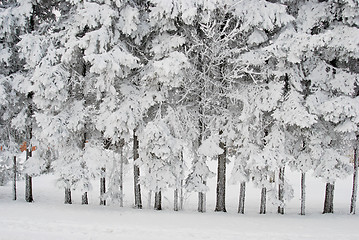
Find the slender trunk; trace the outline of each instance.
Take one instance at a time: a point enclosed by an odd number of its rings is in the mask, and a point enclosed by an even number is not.
[[[350,212],[351,214],[355,214],[356,210],[357,191],[358,185],[358,150],[356,147],[354,150],[354,167],[353,180],[352,195],[351,199]]]
[[[139,156],[138,151],[139,143],[134,129],[133,134],[133,148],[134,166],[134,185],[135,203],[135,208],[142,209],[141,190],[139,181],[140,173],[140,169],[138,165],[136,164],[136,160],[137,160]]]
[[[104,168],[101,169],[100,187],[100,205],[106,205],[106,203],[105,196],[104,196],[106,192],[105,185],[106,187],[105,175],[106,169]]]
[[[305,215],[305,206],[306,194],[305,189],[306,191],[305,180],[305,176],[306,176],[305,172],[302,172],[301,177],[301,213],[299,214],[304,215]]]
[[[179,205],[178,201],[179,195],[179,191],[177,187],[174,191],[174,211],[178,211],[179,209]]]
[[[124,202],[123,197],[123,173],[124,175],[123,170],[124,165],[123,156],[123,146],[120,146],[120,159],[121,157],[120,164],[120,171],[119,176],[120,174],[119,178],[120,184],[119,188],[120,192],[120,207],[123,207],[123,200]]]
[[[149,210],[152,206],[152,190],[150,190],[148,191],[148,195],[147,208],[149,208]]]
[[[333,213],[334,212],[333,209],[334,191],[334,182],[333,184],[329,183],[327,183],[326,186],[325,200],[324,205],[323,214],[329,213]]]
[[[32,177],[30,175],[26,174],[25,177],[25,198],[26,202],[33,202],[32,184]],[[32,154],[31,149],[31,145],[26,151],[26,161],[30,158]]]
[[[68,204],[72,204],[71,193],[71,189],[68,187],[66,187],[65,190],[65,202],[63,203]]]
[[[84,192],[82,196],[82,204],[84,205],[88,205],[88,193],[86,192]]]
[[[223,153],[218,156],[218,162],[217,179],[216,200],[216,206],[215,211],[227,212],[226,211],[225,204],[225,196],[226,168],[226,144],[220,141],[219,145],[220,147],[223,151]],[[222,131],[220,131],[220,134],[222,134]]]
[[[206,213],[206,193],[204,192],[199,192],[198,195],[198,212],[204,213],[205,211]],[[206,181],[203,181],[203,184],[206,184]]]
[[[266,191],[267,191],[265,187],[262,187],[261,194],[260,210],[260,214],[266,214]]]
[[[245,195],[246,187],[246,182],[241,182],[240,185],[240,193],[239,200],[238,213],[243,214],[244,214]]]
[[[178,199],[180,199],[179,210],[183,210],[184,204],[184,200],[183,185],[183,180],[181,180],[180,194],[180,198]]]
[[[13,161],[13,200],[17,200],[17,189],[16,184],[17,178],[16,180],[17,176],[17,171],[16,156],[14,156]]]
[[[157,210],[162,210],[161,201],[161,191],[157,191],[159,192],[155,192],[155,200],[154,209]]]
[[[276,211],[280,214],[284,214],[284,182],[284,174],[285,168],[283,167],[282,166],[279,170],[279,179],[278,194],[278,198],[280,202],[280,205],[278,207],[278,211]]]

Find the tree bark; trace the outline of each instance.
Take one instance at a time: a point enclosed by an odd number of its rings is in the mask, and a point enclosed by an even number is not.
[[[278,207],[278,211],[276,211],[280,214],[284,214],[284,174],[285,168],[283,167],[282,166],[279,170],[279,179],[278,194],[278,198],[280,202],[280,205]]]
[[[84,192],[82,196],[82,204],[84,205],[88,205],[88,193],[86,192]]]
[[[226,179],[226,144],[220,141],[219,145],[220,147],[223,151],[223,153],[218,156],[218,162],[217,179],[216,200],[216,206],[215,211],[217,211],[226,212],[225,203],[225,187]],[[222,134],[222,132],[219,133]]]
[[[355,215],[356,211],[357,191],[358,187],[358,149],[359,148],[355,147],[354,152],[354,166],[353,181],[352,194],[351,198],[350,213]]]
[[[101,169],[100,187],[100,205],[106,205],[106,203],[105,196],[104,196],[106,192],[106,182],[105,175],[106,169],[104,168]]]
[[[179,195],[179,191],[177,187],[174,191],[174,211],[178,211],[179,209],[179,201],[178,203]]]
[[[205,211],[206,213],[206,193],[204,192],[199,192],[198,195],[198,212],[204,213]],[[206,184],[206,181],[203,181],[204,184]]]
[[[121,157],[120,163],[120,167],[119,180],[120,184],[119,188],[120,192],[120,207],[123,207],[123,201],[124,203],[123,196],[123,173],[124,175],[123,170],[124,165],[123,156],[123,147],[121,144],[120,149],[120,159]]]
[[[161,201],[162,200],[161,191],[157,191],[159,192],[155,192],[155,200],[154,209],[157,210],[162,210]]]
[[[262,187],[261,194],[260,210],[260,214],[266,214],[266,191],[267,191],[265,187]]]
[[[305,172],[302,172],[301,177],[301,213],[299,214],[304,215],[305,215],[305,206],[306,194],[305,189],[306,191],[305,180],[305,176],[306,176]]]
[[[16,156],[14,156],[13,159],[13,200],[17,200],[17,189],[16,185],[17,177],[17,169]]]
[[[334,184],[328,183],[326,185],[325,201],[324,204],[323,214],[330,213],[334,213],[333,207],[334,193]]]
[[[140,173],[140,169],[138,165],[134,162],[138,159],[139,155],[138,152],[139,144],[137,136],[134,129],[133,134],[133,148],[134,166],[134,185],[135,203],[135,208],[142,209],[141,190],[140,184],[139,181]]]
[[[26,174],[25,177],[25,201],[28,202],[33,202],[32,182],[32,177],[30,175]],[[30,158],[32,154],[31,151],[31,146],[29,150],[28,148],[26,151],[26,161]]]
[[[68,187],[66,187],[65,190],[65,202],[63,203],[68,204],[72,204],[71,193],[71,189]]]
[[[148,192],[148,196],[147,207],[150,209],[152,206],[152,190],[149,190]]]
[[[240,185],[240,193],[239,200],[238,213],[243,214],[244,214],[245,199],[246,183],[247,182],[241,182]]]
[[[184,204],[184,200],[183,185],[183,180],[181,180],[180,196],[179,199],[180,203],[179,204],[179,210],[183,210]]]

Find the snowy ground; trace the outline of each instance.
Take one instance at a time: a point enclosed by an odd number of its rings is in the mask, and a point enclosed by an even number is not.
[[[74,205],[63,205],[63,190],[54,187],[54,176],[44,176],[34,178],[34,194],[35,202],[30,204],[23,200],[24,183],[19,181],[19,201],[11,201],[11,184],[0,188],[0,240],[45,239],[73,239],[77,240],[86,239],[139,239],[152,240],[169,239],[173,240],[178,239],[184,240],[191,239],[214,239],[218,240],[227,239],[273,239],[277,240],[298,239],[323,239],[327,240],[334,239],[338,240],[350,239],[355,240],[359,239],[359,215],[348,215],[350,199],[351,178],[337,182],[335,196],[335,214],[321,215],[324,191],[324,183],[316,179],[308,178],[307,215],[303,216],[298,215],[299,209],[299,175],[291,173],[290,180],[295,188],[296,196],[289,204],[286,210],[286,214],[282,216],[275,213],[275,206],[268,206],[268,215],[258,215],[259,199],[259,191],[250,186],[248,187],[246,203],[246,215],[240,215],[236,213],[238,194],[238,186],[228,186],[227,197],[227,207],[228,213],[214,213],[215,179],[210,183],[213,189],[208,195],[208,212],[203,214],[196,213],[196,194],[190,195],[185,205],[185,211],[175,212],[171,211],[172,201],[172,193],[168,191],[163,203],[164,211],[154,211],[150,209],[138,210],[131,208],[132,200],[132,184],[129,180],[125,186],[126,191],[125,208],[114,206],[98,206],[97,186],[94,186],[94,191],[89,194],[90,206],[81,206],[80,192],[73,192]],[[146,204],[145,193],[143,200]]]

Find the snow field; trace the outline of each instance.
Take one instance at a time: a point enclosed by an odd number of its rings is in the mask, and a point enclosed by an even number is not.
[[[287,239],[314,239],[323,240],[346,239],[355,240],[359,238],[359,232],[357,228],[359,221],[358,215],[349,215],[351,180],[350,178],[337,182],[334,202],[335,214],[321,215],[325,183],[308,176],[307,185],[307,216],[298,216],[300,200],[298,196],[299,188],[299,174],[289,171],[288,178],[295,190],[295,197],[287,206],[285,215],[276,215],[276,206],[268,206],[268,215],[258,215],[260,191],[248,183],[246,198],[246,214],[240,215],[236,213],[239,186],[227,185],[227,213],[217,213],[213,212],[215,204],[215,185],[216,179],[212,178],[209,184],[211,190],[207,195],[207,213],[197,213],[196,208],[197,195],[193,193],[187,198],[184,211],[178,212],[172,212],[172,190],[165,191],[163,201],[164,211],[156,211],[147,208],[147,191],[142,189],[144,210],[132,209],[133,199],[131,174],[126,174],[125,189],[125,207],[121,209],[118,205],[99,206],[99,188],[98,183],[94,181],[94,188],[89,194],[89,206],[81,205],[81,192],[73,191],[73,205],[63,205],[64,191],[55,187],[55,178],[52,174],[33,178],[34,196],[35,202],[30,204],[24,201],[24,181],[19,181],[18,186],[18,201],[12,201],[11,183],[4,187],[0,187],[0,240],[45,239],[74,239],[78,240],[87,239],[144,239],[148,240],[157,239],[243,239],[249,240],[262,239],[282,240]]]

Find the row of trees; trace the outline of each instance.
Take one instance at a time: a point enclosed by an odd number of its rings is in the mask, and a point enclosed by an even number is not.
[[[181,190],[198,192],[198,212],[206,211],[207,179],[216,175],[208,169],[207,161],[218,160],[216,211],[225,211],[226,165],[231,160],[234,164],[230,178],[231,183],[240,183],[239,213],[244,213],[245,187],[249,180],[262,189],[260,213],[265,213],[267,201],[278,205],[278,212],[283,214],[285,205],[294,193],[284,174],[286,166],[302,172],[302,204],[301,213],[305,215],[305,174],[311,170],[327,183],[324,213],[333,212],[334,182],[354,172],[353,197],[350,211],[355,214],[359,109],[358,87],[359,65],[359,0],[252,0],[90,0],[49,1],[39,0],[0,0],[0,60],[1,140],[2,152],[1,169],[7,169],[9,158],[17,154],[20,143],[27,142],[27,156],[23,167],[26,174],[27,201],[32,201],[31,176],[51,171],[59,175],[59,186],[65,188],[66,202],[71,203],[71,190],[78,189],[83,192],[83,204],[87,203],[87,193],[91,188],[91,179],[101,178],[102,204],[107,199],[123,199],[122,185],[123,167],[128,159],[133,159],[135,207],[142,208],[141,186],[155,193],[155,209],[161,209],[161,190],[174,188],[175,210],[180,208]],[[105,192],[105,179],[110,181]]]

